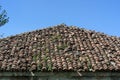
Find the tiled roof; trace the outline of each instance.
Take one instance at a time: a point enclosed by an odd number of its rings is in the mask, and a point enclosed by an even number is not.
[[[61,25],[63,24],[59,25],[44,29],[25,33],[1,39],[0,40],[0,70],[5,71],[53,71],[87,71],[106,70],[120,70],[120,38],[114,36],[110,36],[106,35],[106,34],[84,29],[71,26]]]

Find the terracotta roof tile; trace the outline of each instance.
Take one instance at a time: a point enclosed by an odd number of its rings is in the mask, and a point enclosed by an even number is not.
[[[120,70],[120,38],[114,36],[110,36],[103,33],[82,29],[84,28],[79,28],[72,26],[68,26],[61,24],[63,25],[59,25],[52,27],[48,28],[25,33],[16,35],[16,36],[7,37],[7,38],[0,39],[0,70],[11,71],[37,71],[55,71],[53,70],[61,71],[59,70],[66,71],[70,71],[68,70],[77,71],[87,71],[106,70]]]

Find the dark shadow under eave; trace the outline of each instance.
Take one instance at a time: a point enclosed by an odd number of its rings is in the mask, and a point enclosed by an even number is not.
[[[106,80],[104,79],[109,80],[120,80],[120,71],[97,71],[95,72],[0,72],[0,80],[4,80],[2,79],[7,80],[104,80],[102,79]]]

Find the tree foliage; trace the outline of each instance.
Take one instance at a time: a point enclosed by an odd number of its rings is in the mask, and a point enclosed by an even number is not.
[[[9,21],[9,17],[7,17],[7,13],[6,10],[2,10],[1,5],[0,7],[0,27],[4,25]]]

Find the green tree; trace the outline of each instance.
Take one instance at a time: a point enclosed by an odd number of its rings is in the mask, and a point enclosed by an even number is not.
[[[8,16],[7,18],[7,14],[6,10],[2,10],[1,5],[0,7],[0,27],[6,24],[7,22],[8,24],[9,18]]]

